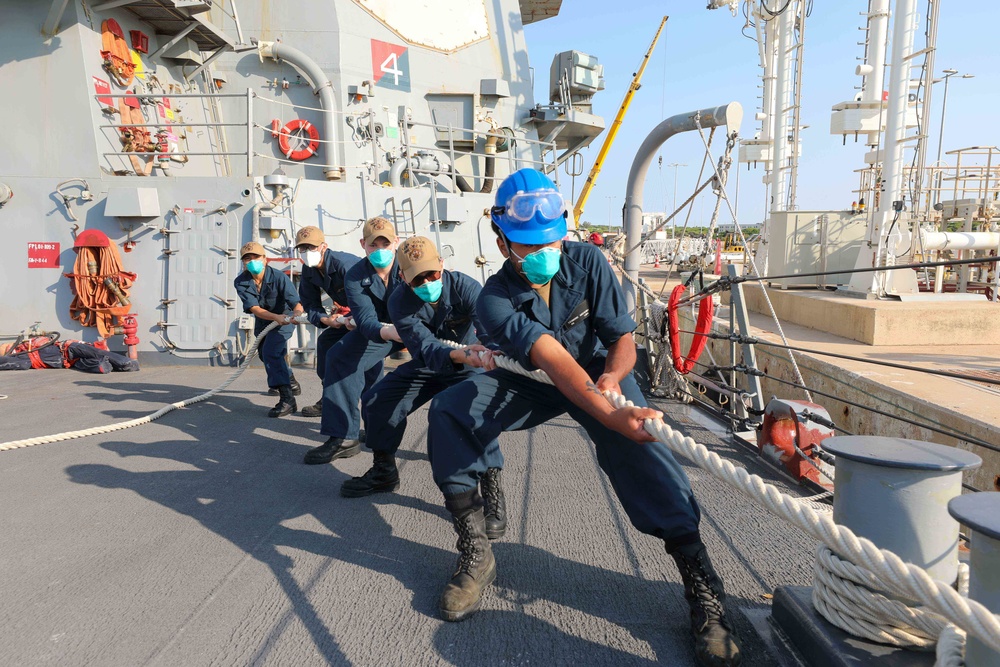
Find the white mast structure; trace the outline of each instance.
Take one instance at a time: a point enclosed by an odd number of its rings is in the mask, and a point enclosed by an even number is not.
[[[917,0],[896,0],[893,19],[889,81],[886,96],[885,126],[880,149],[874,159],[881,157],[882,167],[878,207],[870,217],[866,243],[861,246],[855,267],[862,268],[893,265],[898,253],[910,245],[909,220],[903,208],[913,203],[907,202],[904,154],[907,128],[916,124],[910,100],[911,69],[915,55],[912,51],[917,23]],[[876,135],[881,125],[881,57],[885,53],[888,22],[888,0],[872,0],[869,15],[869,47],[866,54],[866,62],[858,72],[866,75],[858,110],[859,129],[871,131],[871,121],[875,120]],[[855,273],[850,284],[850,291],[875,295],[914,293],[918,292],[915,274],[909,271],[888,271],[873,273]],[[837,113],[852,110],[837,104],[830,127],[836,134],[838,129]],[[850,129],[850,121],[841,122],[841,131]]]
[[[768,217],[763,223],[755,258],[758,271],[767,272],[770,214],[796,209],[798,162],[801,155],[800,133],[801,129],[801,90],[804,37],[807,1],[803,0],[745,0],[748,20],[753,22],[758,45],[762,85],[761,107],[754,117],[761,123],[754,138],[740,141],[739,163],[764,164],[765,172],[762,180],[766,187]],[[728,6],[735,16],[739,0],[709,0],[708,9],[715,9]]]

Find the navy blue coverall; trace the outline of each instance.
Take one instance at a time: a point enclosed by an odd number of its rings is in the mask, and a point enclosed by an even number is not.
[[[295,306],[300,303],[300,298],[290,278],[284,273],[266,265],[259,290],[251,272],[245,270],[235,279],[234,283],[237,293],[243,304],[245,312],[250,313],[253,306],[258,306],[269,312],[277,314],[291,314]],[[293,323],[275,328],[265,337],[260,346],[260,357],[265,367],[269,387],[277,387],[290,384],[291,373],[286,360],[287,342],[296,328]],[[254,330],[255,336],[260,334],[271,322],[256,318]]]
[[[685,472],[662,442],[637,443],[609,429],[565,397],[557,388],[500,369],[474,376],[434,397],[430,408],[428,443],[435,481],[447,497],[472,490],[487,465],[483,455],[487,447],[502,431],[530,429],[566,412],[580,424],[596,446],[597,458],[635,528],[665,540],[668,546],[685,544],[697,539],[700,512]],[[627,310],[623,295],[607,260],[598,248],[582,243],[564,242],[559,272],[553,277],[548,305],[508,261],[488,279],[478,302],[478,314],[491,340],[503,353],[528,369],[534,369],[529,356],[532,346],[544,333],[556,338],[595,382],[604,371],[607,347],[637,327]],[[640,407],[647,405],[631,372],[619,383],[624,396]]]
[[[450,357],[453,348],[441,343],[439,339],[452,341],[465,345],[487,341],[475,307],[482,287],[475,280],[460,272],[442,271],[442,294],[434,305],[422,301],[409,286],[403,285],[394,291],[389,300],[389,312],[399,334],[412,356],[412,360],[400,366],[381,380],[362,396],[362,413],[367,431],[367,444],[373,450],[396,453],[405,432],[408,415],[432,399],[436,394],[483,370],[463,364],[454,364]],[[502,467],[503,461],[497,441],[493,440],[486,447],[485,456],[487,467]]]
[[[357,328],[345,334],[327,353],[322,404],[321,434],[328,437],[337,437],[352,440],[358,440],[360,428],[359,400],[363,392],[373,386],[381,375],[384,359],[393,351],[402,349],[403,345],[382,340],[380,333],[383,322],[389,323],[388,298],[402,282],[397,263],[393,263],[385,284],[368,259],[364,258],[352,266],[346,274],[345,289],[348,303]]]
[[[316,341],[316,367],[319,378],[323,380],[326,368],[326,356],[329,350],[349,332],[346,327],[329,327],[319,319],[328,315],[322,304],[322,296],[324,292],[331,298],[335,306],[347,306],[347,298],[345,288],[345,281],[349,264],[337,257],[333,250],[327,249],[324,254],[321,271],[319,267],[303,266],[299,287],[299,295],[308,320],[321,331]],[[351,258],[357,261],[353,256],[342,254],[343,259]]]

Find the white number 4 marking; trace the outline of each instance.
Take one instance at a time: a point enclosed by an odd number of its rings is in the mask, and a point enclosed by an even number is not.
[[[399,85],[399,77],[404,74],[401,70],[397,69],[398,65],[398,58],[396,53],[390,53],[390,55],[381,63],[380,68],[383,74],[392,74],[394,77],[394,85]]]

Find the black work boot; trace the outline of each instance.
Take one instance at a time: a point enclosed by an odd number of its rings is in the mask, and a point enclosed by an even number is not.
[[[280,396],[278,404],[268,412],[268,417],[275,418],[292,414],[296,411],[297,407],[290,385],[282,385],[277,388]]]
[[[341,495],[345,497],[362,497],[381,492],[392,492],[399,488],[399,476],[394,456],[391,452],[375,450],[373,454],[374,461],[372,467],[362,476],[353,478],[344,482],[341,488]]]
[[[400,361],[409,361],[413,359],[407,348],[403,348],[390,354],[390,359]]]
[[[741,663],[740,649],[725,612],[724,605],[725,595],[723,583],[711,564],[704,544],[699,542],[679,547],[670,552],[678,567],[684,584],[686,598],[691,610],[692,631],[697,662],[704,667],[735,667]]]
[[[453,518],[454,529],[458,535],[457,546],[459,556],[456,568],[440,599],[440,611],[444,620],[455,622],[463,620],[480,609],[482,591],[494,581],[496,574],[496,564],[487,536],[481,498],[474,491],[445,499]]]
[[[501,468],[489,468],[480,480],[481,493],[485,503],[484,510],[486,525],[486,534],[490,540],[498,539],[504,536],[507,525],[507,515],[501,477]]]
[[[313,418],[322,416],[322,398],[314,404],[304,407],[300,412],[300,416]]]
[[[299,383],[296,379],[293,373],[290,376],[290,385],[293,396],[297,396],[301,395],[301,387]]]
[[[268,392],[267,390],[267,395],[272,396],[278,396],[279,392],[277,387],[269,387]]]
[[[307,451],[304,458],[304,463],[309,464],[325,464],[335,459],[352,457],[360,453],[360,443],[355,440],[347,440],[337,437],[330,437],[324,444]]]

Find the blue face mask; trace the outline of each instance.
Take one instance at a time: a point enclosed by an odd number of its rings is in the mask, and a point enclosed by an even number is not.
[[[415,294],[422,300],[427,303],[433,303],[438,301],[442,293],[443,286],[441,278],[439,280],[427,282],[417,287],[412,288]]]
[[[369,255],[369,260],[374,267],[379,269],[388,267],[393,263],[394,257],[394,251],[387,249],[380,249],[373,252]]]
[[[540,285],[546,284],[559,272],[561,257],[561,250],[557,248],[544,248],[527,255],[523,258],[518,257],[511,249],[511,254],[520,260],[523,272],[531,284]]]
[[[259,259],[255,259],[247,262],[246,267],[249,272],[254,275],[260,275],[264,270],[265,265],[263,260]]]

